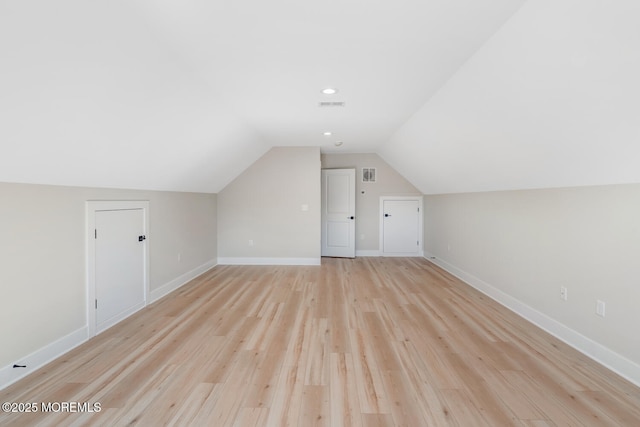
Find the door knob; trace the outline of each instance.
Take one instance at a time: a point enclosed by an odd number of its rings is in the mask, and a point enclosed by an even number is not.
[[[392,215],[388,214],[384,214],[385,217],[389,217]]]
[[[353,216],[351,216],[347,219],[353,220],[356,218]]]

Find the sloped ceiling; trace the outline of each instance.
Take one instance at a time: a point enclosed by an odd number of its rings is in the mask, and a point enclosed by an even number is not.
[[[0,181],[187,191],[217,192],[272,146],[320,146],[324,151],[339,150],[333,143],[343,141],[340,151],[375,152],[519,7],[523,1],[505,0],[367,0],[328,0],[316,3],[296,0],[179,0],[40,0],[0,1]],[[346,101],[346,107],[321,109],[317,103],[323,100]],[[321,88],[336,86],[341,91],[331,98],[321,94]],[[323,131],[334,131],[333,137],[322,136]]]
[[[640,2],[633,0],[537,0],[528,2],[409,120],[395,134],[380,150],[382,156],[425,194],[631,183],[640,181]]]
[[[231,0],[60,0],[0,1],[0,181],[185,191],[218,192],[272,146],[320,146],[323,152],[377,152],[426,194],[630,182],[640,180],[639,82],[640,68],[639,6],[635,0],[485,0],[327,0],[322,2]],[[345,101],[346,107],[318,108],[319,101]],[[338,95],[325,96],[319,92],[330,85],[339,89]]]
[[[166,41],[162,40],[128,1],[26,1],[0,3],[0,175],[0,181],[123,188],[187,191],[216,192],[269,148],[254,128],[229,108],[193,68]]]

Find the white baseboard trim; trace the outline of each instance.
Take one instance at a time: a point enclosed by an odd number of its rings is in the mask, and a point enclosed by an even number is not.
[[[386,253],[380,252],[380,256],[384,257],[413,258],[417,257],[420,258],[424,257],[424,254],[421,250],[420,252],[414,253],[413,254],[409,253],[410,254],[404,253]]]
[[[20,359],[14,363],[18,365],[26,365],[26,368],[13,368],[13,363],[7,366],[0,368],[0,390],[3,389],[31,373],[83,343],[88,339],[88,328],[85,326],[73,332]]]
[[[424,257],[424,251],[419,251],[418,253],[410,254],[386,254],[379,250],[356,250],[356,257]]]
[[[218,265],[321,265],[321,258],[271,258],[249,257],[222,257],[218,258]]]
[[[358,257],[380,257],[381,255],[380,251],[378,250],[356,250],[355,254],[357,258]]]
[[[146,307],[147,304],[144,301],[128,309],[109,319],[96,327],[96,335],[101,333],[105,331],[111,327],[117,324],[134,314],[138,311]]]
[[[493,286],[447,262],[436,257],[432,254],[425,252],[425,259],[437,265],[507,308],[542,329],[604,366],[640,387],[640,365],[632,361],[572,329]]]
[[[89,336],[88,326],[85,326],[73,332],[20,359],[14,363],[20,365],[26,365],[26,368],[13,368],[13,364],[0,368],[0,390],[3,389],[78,346],[88,340]],[[154,290],[149,293],[149,304],[165,296],[205,272],[217,265],[216,260],[212,260],[184,274]],[[144,307],[136,307],[133,311],[125,316],[126,317]],[[118,322],[114,322],[113,324],[117,323],[124,318],[119,318]]]
[[[149,298],[148,305],[162,298],[195,278],[209,270],[217,265],[217,260],[211,260],[206,263],[187,272],[154,290],[149,292]]]

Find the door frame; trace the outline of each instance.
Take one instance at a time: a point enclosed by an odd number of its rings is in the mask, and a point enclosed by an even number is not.
[[[321,257],[334,257],[355,258],[356,254],[356,235],[355,231],[356,225],[356,193],[357,168],[321,168]],[[326,187],[326,176],[334,172],[339,173],[348,172],[353,181],[349,189],[350,193],[350,207],[351,219],[349,223],[349,237],[352,251],[347,256],[335,255],[330,255],[326,254],[325,247],[327,240],[327,218],[325,214],[327,202],[326,198],[328,189]]]
[[[379,248],[380,256],[385,257],[405,257],[408,255],[396,254],[389,254],[384,252],[384,201],[417,201],[419,206],[418,219],[418,245],[417,256],[421,257],[424,255],[423,244],[424,237],[423,232],[423,215],[424,211],[423,198],[422,196],[380,196],[379,219]]]
[[[96,317],[95,304],[96,294],[95,267],[96,245],[95,233],[96,223],[96,212],[101,211],[127,210],[142,209],[143,213],[143,234],[149,237],[149,201],[106,201],[102,200],[100,201],[86,201],[86,233],[85,237],[86,249],[86,313],[88,336],[90,338],[96,335]],[[149,255],[148,244],[143,244],[143,270],[144,302],[143,307],[147,305],[149,290]]]

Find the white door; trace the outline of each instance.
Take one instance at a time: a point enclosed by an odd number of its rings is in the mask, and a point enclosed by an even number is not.
[[[382,198],[381,205],[382,216],[381,247],[384,256],[419,256],[421,251],[421,214],[420,210],[421,202],[419,198],[397,199],[388,199]]]
[[[346,257],[351,258],[355,257],[355,169],[324,169],[322,173],[322,213],[321,217],[322,229],[322,246],[321,255],[332,257]]]
[[[143,209],[125,209],[123,210],[108,210],[95,212],[95,311],[96,332],[101,332],[145,306],[145,221]]]

